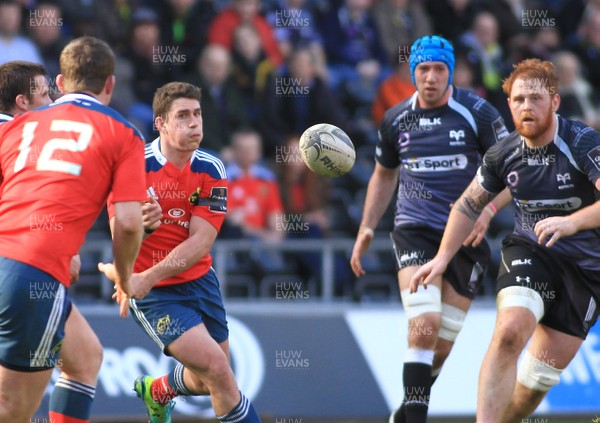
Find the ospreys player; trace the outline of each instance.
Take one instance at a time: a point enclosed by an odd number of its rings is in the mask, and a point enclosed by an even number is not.
[[[597,319],[600,289],[600,203],[597,199],[600,188],[600,134],[583,123],[562,118],[555,113],[559,106],[558,81],[551,62],[529,59],[518,64],[503,85],[517,130],[487,152],[478,174],[452,211],[439,251],[435,259],[422,268],[411,281],[411,291],[421,282],[426,285],[442,272],[451,257],[469,232],[474,220],[489,200],[505,187],[509,188],[516,205],[514,232],[504,240],[498,283],[497,305],[498,315],[492,340],[481,367],[478,392],[477,422],[518,422],[532,413],[550,388],[558,383],[562,369],[566,368]],[[531,341],[516,373],[518,357],[531,337]]]
[[[440,36],[426,36],[415,41],[411,48],[410,65],[412,76],[417,92],[410,98],[387,111],[380,127],[380,140],[376,149],[376,166],[368,186],[362,221],[351,258],[351,265],[356,276],[365,275],[360,260],[373,237],[373,232],[389,203],[398,184],[395,221],[392,236],[398,269],[398,278],[403,304],[409,323],[408,346],[403,369],[404,394],[403,405],[389,417],[391,422],[426,422],[431,385],[438,375],[463,324],[467,310],[477,291],[489,259],[489,248],[483,238],[491,217],[509,200],[508,194],[497,199],[482,216],[470,240],[474,245],[462,248],[445,273],[439,277],[427,288],[409,296],[409,280],[419,267],[434,257],[440,243],[450,210],[450,205],[455,202],[474,176],[482,156],[492,145],[509,134],[498,111],[485,100],[471,92],[451,85],[455,54],[450,42]]]

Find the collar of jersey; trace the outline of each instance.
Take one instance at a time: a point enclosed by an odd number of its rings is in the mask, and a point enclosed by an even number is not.
[[[0,119],[3,119],[9,121],[14,119],[15,118],[11,115],[6,113],[0,113]]]
[[[92,95],[85,93],[78,92],[74,92],[72,93],[68,93],[56,100],[55,101],[54,103],[60,103],[78,100],[83,101],[89,101],[94,102],[100,104],[102,104],[97,98]]]

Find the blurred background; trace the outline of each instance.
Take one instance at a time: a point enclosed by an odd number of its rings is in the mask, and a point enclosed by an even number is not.
[[[469,88],[495,105],[513,130],[501,84],[516,62],[532,57],[553,61],[558,70],[562,103],[558,113],[600,129],[600,1],[585,0],[43,0],[0,0],[0,64],[14,59],[44,63],[53,79],[59,71],[58,55],[69,39],[90,34],[108,41],[117,55],[117,87],[111,105],[137,126],[150,143],[156,136],[150,102],[157,87],[177,79],[201,86],[204,135],[202,146],[224,160],[230,180],[229,214],[212,253],[232,322],[233,363],[239,380],[256,399],[257,408],[280,423],[299,423],[293,419],[382,419],[401,399],[401,365],[407,323],[401,309],[389,233],[393,227],[393,200],[376,230],[376,237],[363,262],[367,275],[357,279],[350,270],[349,258],[360,220],[367,183],[373,168],[377,129],[385,110],[413,94],[408,62],[409,47],[418,36],[437,33],[453,41],[456,53],[455,86]],[[107,351],[95,412],[100,418],[143,421],[143,411],[132,398],[129,386],[139,370],[158,374],[171,364],[127,321],[118,319],[111,298],[112,284],[97,273],[97,262],[113,259],[107,219],[104,211],[89,233],[81,251],[82,267],[80,280],[70,291],[100,334]],[[512,211],[509,206],[496,216],[487,235],[494,257],[474,307],[472,326],[467,325],[457,344],[465,348],[464,355],[449,363],[433,390],[432,416],[472,415],[478,367],[494,323],[494,283],[502,237],[511,231]],[[591,333],[573,367],[539,411],[558,421],[560,414],[583,414],[588,422],[600,411],[600,342],[597,330]],[[297,141],[306,127],[323,122],[331,123],[345,130],[355,144],[358,160],[350,173],[340,178],[322,178],[309,171],[300,158]],[[190,401],[177,406],[180,415],[211,417]],[[280,365],[283,361],[305,363],[300,369]]]

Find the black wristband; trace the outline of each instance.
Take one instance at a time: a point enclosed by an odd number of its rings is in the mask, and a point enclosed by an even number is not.
[[[156,229],[152,229],[144,228],[144,232],[149,235],[153,233],[155,230]]]

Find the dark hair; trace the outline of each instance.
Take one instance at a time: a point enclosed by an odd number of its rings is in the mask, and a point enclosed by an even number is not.
[[[172,82],[164,85],[155,92],[152,105],[154,117],[162,116],[165,120],[168,113],[173,102],[180,98],[197,99],[200,103],[201,99],[201,89],[198,87],[188,83],[182,82]]]
[[[35,87],[35,77],[40,75],[47,76],[47,71],[43,65],[36,63],[24,61],[11,61],[5,63],[0,66],[0,110],[6,112],[12,109],[15,105],[15,100],[18,95],[24,95],[31,100]]]

